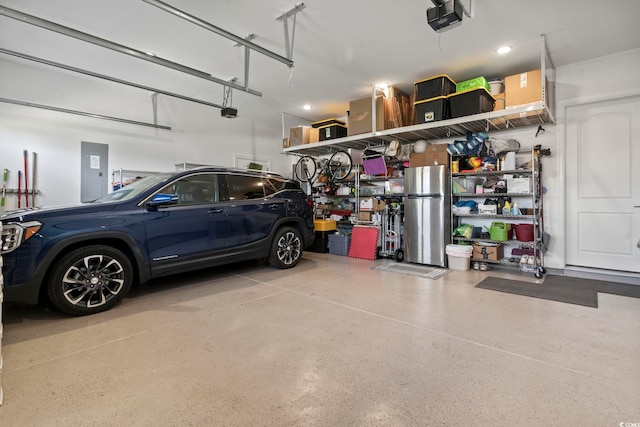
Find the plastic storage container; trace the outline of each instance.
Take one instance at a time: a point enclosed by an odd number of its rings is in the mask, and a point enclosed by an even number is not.
[[[348,254],[351,236],[335,234],[331,234],[333,235],[329,235],[329,253],[334,255],[347,256]]]
[[[315,231],[333,231],[337,229],[337,224],[335,220],[319,219],[314,219],[314,225]]]
[[[347,124],[343,121],[333,118],[328,118],[330,119],[326,119],[310,123],[311,127],[316,128],[318,128],[330,125],[337,124],[343,125]]]
[[[456,92],[461,92],[466,91],[472,89],[484,87],[490,92],[491,88],[489,84],[485,78],[481,76],[461,82],[456,84]]]
[[[347,136],[347,127],[343,125],[338,123],[328,125],[319,127],[319,140],[322,141],[328,140],[345,137]]]
[[[449,101],[445,95],[433,98],[415,102],[414,104],[416,111],[416,124],[427,123],[447,119],[450,117]]]
[[[516,238],[519,241],[525,242],[529,242],[534,240],[534,228],[533,224],[515,224],[514,226],[515,230]]]
[[[470,268],[470,257],[460,257],[449,255],[447,255],[448,266],[450,270],[464,271],[468,271]]]
[[[453,94],[448,96],[451,114],[451,118],[455,118],[465,116],[489,112],[493,110],[495,104],[495,100],[488,91],[483,87],[472,89],[466,91]]]
[[[414,82],[415,90],[415,98],[416,102],[442,96],[446,96],[456,92],[456,84],[448,75],[443,74],[435,76],[426,79]]]

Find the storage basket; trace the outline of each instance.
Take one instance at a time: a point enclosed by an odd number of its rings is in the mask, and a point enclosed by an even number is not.
[[[376,156],[364,157],[362,162],[365,173],[369,175],[386,175],[387,171],[386,164],[384,157],[380,155]]]

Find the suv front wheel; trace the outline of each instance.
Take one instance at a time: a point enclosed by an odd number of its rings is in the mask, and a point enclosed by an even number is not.
[[[294,228],[290,227],[283,227],[277,231],[272,242],[270,253],[268,259],[269,264],[274,267],[283,269],[295,266],[301,259],[303,250],[303,246],[301,234]]]
[[[62,312],[73,315],[86,315],[108,310],[122,300],[131,287],[133,278],[133,270],[130,260],[120,251],[112,247],[101,245],[92,245],[69,252],[57,261],[48,284],[48,294],[53,304]]]

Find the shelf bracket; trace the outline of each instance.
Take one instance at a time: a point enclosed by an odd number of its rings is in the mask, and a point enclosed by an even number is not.
[[[285,47],[286,57],[288,60],[292,60],[294,41],[295,35],[296,21],[297,13],[302,10],[306,7],[304,3],[300,3],[288,11],[282,14],[276,18],[277,21],[282,20],[284,29]],[[288,20],[290,16],[293,16],[292,28],[291,37],[289,35]],[[291,63],[290,68],[294,65]]]
[[[244,83],[243,87],[248,89],[249,85],[249,77],[250,49],[247,45],[244,48]],[[252,33],[243,39],[247,41],[250,41],[256,38],[255,34]],[[233,47],[239,47],[244,45],[237,43]]]
[[[151,95],[152,100],[153,116],[154,121],[154,125],[157,125],[157,103],[158,93],[156,92]]]

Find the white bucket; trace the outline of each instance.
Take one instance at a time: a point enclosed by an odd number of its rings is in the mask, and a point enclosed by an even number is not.
[[[488,81],[488,83],[490,87],[490,91],[492,95],[496,95],[502,93],[504,89],[504,82],[501,80],[490,80],[492,81]]]

